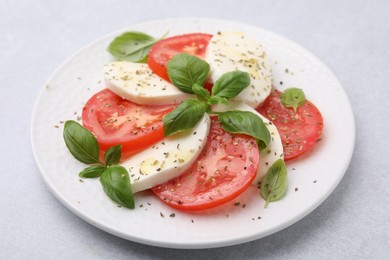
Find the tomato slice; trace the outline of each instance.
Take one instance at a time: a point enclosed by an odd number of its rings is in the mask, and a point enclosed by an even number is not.
[[[258,147],[254,138],[244,135],[229,134],[222,129],[217,118],[212,118],[210,130],[205,148],[197,160],[188,171],[176,178],[155,187],[151,189],[157,196],[167,204],[173,207],[184,210],[197,210],[211,208],[222,204],[233,199],[243,192],[251,183],[256,176],[259,159]]]
[[[299,156],[312,148],[316,142],[318,142],[321,138],[323,127],[323,119],[321,114],[314,104],[307,100],[306,100],[304,104],[298,108],[295,114],[293,108],[286,108],[281,102],[280,96],[283,93],[276,90],[273,90],[270,95],[256,110],[274,123],[278,130],[281,137],[284,150],[284,159],[289,160]]]
[[[93,96],[88,100],[83,109],[82,115],[82,119],[84,127],[92,132],[97,139],[102,153],[110,147],[115,145],[122,144],[122,159],[136,153],[164,138],[164,134],[162,118],[164,115],[174,109],[174,105],[154,106],[139,105],[123,99],[106,88]]]
[[[170,81],[168,76],[166,67],[169,60],[174,56],[180,53],[185,52],[203,59],[205,55],[206,49],[210,40],[213,35],[201,33],[194,33],[192,34],[188,34],[170,37],[162,40],[153,45],[150,51],[148,59],[148,64],[151,70],[156,74],[165,80]],[[211,89],[210,83],[205,82],[207,86]]]

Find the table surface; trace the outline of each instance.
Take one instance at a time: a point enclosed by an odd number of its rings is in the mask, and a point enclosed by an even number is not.
[[[0,137],[2,169],[0,191],[0,259],[50,259],[54,258],[75,259],[125,258],[138,259],[206,258],[221,259],[238,258],[291,259],[384,259],[390,255],[390,181],[388,148],[390,144],[388,136],[390,125],[388,117],[390,93],[389,89],[390,75],[390,15],[390,2],[385,0],[379,1],[311,1],[307,0],[291,1],[241,1],[207,0],[189,1],[174,0],[156,1],[147,0],[119,1],[22,1],[0,0],[0,69],[2,101],[0,105],[1,111],[1,133]],[[354,110],[357,132],[355,149],[351,163],[343,179],[336,189],[317,209],[297,223],[273,235],[244,244],[222,248],[198,250],[180,250],[160,248],[131,242],[114,236],[98,229],[74,215],[55,198],[44,183],[33,158],[30,140],[30,126],[32,109],[46,79],[65,59],[86,44],[112,31],[134,24],[150,20],[189,16],[234,20],[265,28],[285,36],[305,47],[329,66],[344,87]]]

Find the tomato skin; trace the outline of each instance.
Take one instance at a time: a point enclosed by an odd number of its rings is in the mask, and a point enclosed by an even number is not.
[[[162,201],[171,206],[183,210],[198,210],[211,208],[225,203],[233,199],[242,193],[252,182],[256,175],[259,159],[259,153],[257,144],[254,138],[244,135],[233,135],[226,132],[221,128],[220,124],[216,118],[212,118],[210,131],[205,148],[194,164],[184,173],[178,177],[165,183],[151,189]]]
[[[174,56],[178,54],[183,52],[191,54],[203,59],[205,55],[206,49],[210,40],[213,35],[201,33],[193,33],[191,34],[187,34],[170,37],[157,42],[151,49],[148,58],[148,64],[151,70],[156,74],[167,81],[170,81],[168,76],[166,67],[169,60]],[[208,86],[212,83],[207,83]]]
[[[308,151],[321,139],[323,128],[323,118],[320,112],[313,103],[307,100],[305,102],[302,106],[298,107],[295,114],[293,108],[286,108],[281,102],[280,97],[282,93],[276,90],[273,90],[270,95],[256,110],[271,121],[277,128],[281,137],[284,150],[284,160],[290,160],[296,158]]]
[[[160,106],[149,106],[139,105],[123,99],[106,88],[91,97],[84,106],[82,114],[82,119],[84,127],[93,133],[97,139],[102,154],[111,146],[122,144],[122,159],[134,154],[159,141],[164,138],[164,134],[162,118],[165,114],[173,110],[174,106],[170,105]]]

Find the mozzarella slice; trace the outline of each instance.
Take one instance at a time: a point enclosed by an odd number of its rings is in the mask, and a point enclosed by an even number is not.
[[[112,62],[106,65],[105,66],[105,79],[107,87],[110,90],[123,98],[135,103],[143,105],[157,105],[176,104],[194,96],[185,93],[176,88],[175,86],[154,74],[147,64],[139,63],[134,63],[122,61]]]
[[[241,101],[252,107],[256,107],[265,100],[270,93],[272,84],[272,76],[271,67],[264,49],[263,46],[253,39],[241,32],[219,32],[212,37],[207,48],[205,59],[210,65],[211,80],[214,82],[220,78],[225,73],[237,70],[248,72],[251,79],[250,85],[239,94],[235,99],[236,100]]]
[[[229,102],[228,106],[220,104],[213,106],[213,111],[220,112],[230,111],[234,110],[247,111],[251,112],[257,115],[262,119],[265,124],[271,135],[271,139],[269,145],[265,149],[260,152],[259,164],[257,174],[252,184],[257,186],[262,180],[273,163],[277,160],[284,157],[283,152],[283,148],[280,136],[277,129],[274,124],[251,107],[241,102],[235,102]]]
[[[210,118],[206,113],[203,117],[192,130],[185,131],[163,139],[164,140],[148,148],[126,160],[121,165],[128,169],[131,181],[133,193],[154,187],[178,176],[183,173],[194,163],[204,147],[206,143],[210,125]]]

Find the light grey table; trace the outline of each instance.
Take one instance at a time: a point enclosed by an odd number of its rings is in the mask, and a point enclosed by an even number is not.
[[[189,259],[267,258],[272,259],[290,258],[296,259],[389,259],[390,253],[390,182],[389,157],[390,43],[390,2],[385,0],[379,1],[302,1],[212,0],[182,1],[152,1],[148,0],[118,1],[22,1],[0,0],[0,47],[1,109],[0,156],[1,160],[0,187],[0,259],[97,259],[101,258],[164,259],[184,258]],[[245,244],[223,248],[200,250],[179,250],[159,248],[135,243],[115,237],[96,228],[76,216],[64,207],[50,192],[43,181],[33,159],[30,141],[30,120],[34,103],[46,79],[65,59],[81,47],[111,31],[133,24],[156,19],[188,16],[220,18],[240,21],[264,28],[286,36],[309,50],[327,64],[340,80],[350,98],[356,118],[357,137],[355,151],[349,168],[340,184],[327,200],[312,213],[297,223],[276,234]]]

